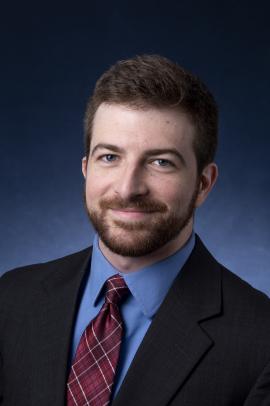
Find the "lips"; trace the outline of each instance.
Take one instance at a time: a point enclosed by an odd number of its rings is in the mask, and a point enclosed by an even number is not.
[[[145,211],[132,208],[133,209],[111,209],[112,213],[117,217],[125,219],[134,220],[140,220],[150,214],[148,213],[153,213],[153,211]]]
[[[137,213],[151,213],[155,211],[147,209],[130,208],[122,208],[114,207],[110,207],[111,210],[124,212]]]

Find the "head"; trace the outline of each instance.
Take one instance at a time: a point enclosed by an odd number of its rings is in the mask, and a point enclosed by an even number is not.
[[[197,162],[197,170],[199,175],[206,165],[214,161],[218,136],[218,109],[213,96],[201,80],[177,64],[159,55],[142,55],[127,60],[119,61],[103,74],[97,82],[93,94],[88,103],[85,116],[85,154],[87,158],[90,151],[94,117],[99,106],[103,103],[124,105],[144,110],[150,107],[163,108],[172,108],[187,115],[194,127],[195,132],[192,142]]]
[[[199,80],[179,66],[162,57],[146,55],[119,62],[102,75],[97,84],[86,111],[85,128],[86,155],[83,161],[83,172],[86,179],[86,204],[89,215],[103,242],[112,252],[124,256],[143,256],[174,243],[181,245],[192,230],[194,210],[203,202],[214,184],[217,176],[216,166],[213,162],[217,141],[217,109],[213,98],[206,88]]]

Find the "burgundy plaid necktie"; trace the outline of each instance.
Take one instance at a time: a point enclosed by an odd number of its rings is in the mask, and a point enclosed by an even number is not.
[[[106,291],[105,302],[97,316],[89,324],[81,337],[71,369],[67,385],[67,406],[82,406],[86,405],[95,406],[104,406],[109,404],[117,364],[119,355],[123,329],[121,314],[118,306],[123,297],[129,292],[124,280],[120,275],[115,275],[106,280]]]

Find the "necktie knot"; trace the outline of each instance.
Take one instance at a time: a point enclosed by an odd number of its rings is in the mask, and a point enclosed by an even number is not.
[[[129,290],[122,276],[121,276],[117,274],[115,275],[114,275],[108,279],[107,278],[105,289],[106,287],[105,298],[106,303],[108,303],[119,304],[122,299],[129,293]]]

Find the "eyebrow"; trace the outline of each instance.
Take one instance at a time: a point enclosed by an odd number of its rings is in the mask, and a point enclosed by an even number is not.
[[[183,156],[177,149],[173,148],[157,148],[153,149],[150,149],[145,151],[144,155],[147,157],[152,156],[166,154],[171,154],[177,157],[181,162],[184,166],[186,166],[186,162]],[[103,143],[98,143],[93,149],[91,153],[91,156],[93,156],[95,152],[99,149],[106,149],[110,150],[114,152],[123,153],[124,149],[115,145],[111,144]]]
[[[121,154],[125,150],[112,144],[100,143],[93,148],[93,149],[91,153],[91,156],[93,156],[95,152],[99,149],[107,149],[116,152],[120,152]]]

